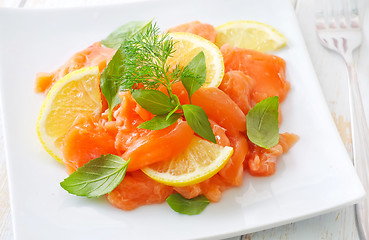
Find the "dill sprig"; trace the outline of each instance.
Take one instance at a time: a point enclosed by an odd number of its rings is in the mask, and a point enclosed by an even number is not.
[[[122,61],[122,65],[124,69],[124,73],[120,77],[117,83],[120,87],[121,90],[142,89],[157,89],[160,85],[164,85],[172,98],[172,94],[170,86],[175,82],[179,81],[180,77],[183,72],[183,68],[176,66],[172,72],[171,69],[171,65],[166,64],[167,60],[174,52],[174,45],[175,43],[167,34],[159,35],[159,29],[156,24],[152,24],[147,27],[145,31],[138,33],[134,36],[126,40],[122,45],[120,49],[124,57]]]

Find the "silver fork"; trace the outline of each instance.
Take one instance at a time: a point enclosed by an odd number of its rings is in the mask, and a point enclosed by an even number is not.
[[[339,11],[334,11],[332,7],[326,12],[321,12],[316,15],[316,28],[318,36],[323,46],[340,54],[346,63],[348,75],[349,96],[351,127],[354,165],[360,179],[367,192],[369,188],[369,134],[362,103],[357,77],[353,55],[354,50],[361,46],[362,36],[360,22],[357,6],[355,2],[351,1],[345,4]],[[368,195],[361,201],[355,205],[356,217],[356,222],[358,229],[360,239],[364,239],[369,240],[369,199]]]

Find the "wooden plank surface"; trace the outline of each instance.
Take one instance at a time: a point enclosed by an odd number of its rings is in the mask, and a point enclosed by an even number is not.
[[[343,61],[337,56],[329,52],[321,47],[316,38],[313,22],[314,13],[320,0],[300,0],[297,2],[296,13],[310,54],[324,94],[346,148],[350,151],[351,149],[349,116],[348,111],[348,100],[345,69]],[[328,240],[358,240],[354,217],[353,207],[348,207],[337,211],[310,219],[255,233],[250,234],[245,238],[248,240],[266,240],[270,239],[293,240],[313,240],[317,239]],[[0,239],[5,240],[12,240],[14,235],[12,233],[6,170],[4,158],[4,152],[2,132],[0,129]],[[66,7],[102,4],[101,0],[0,0],[0,7],[19,7],[19,5],[29,8]],[[369,86],[367,66],[365,59],[369,59],[369,51],[368,42],[366,41],[361,48],[359,53],[360,57],[358,66],[359,70],[359,80],[362,92],[369,92]],[[363,94],[364,105],[367,110],[367,119],[369,115],[369,94]],[[368,10],[369,3],[364,0],[359,0],[360,10]],[[132,2],[136,0],[109,0],[102,3]],[[367,16],[364,20],[369,25],[369,19]],[[366,31],[366,39],[369,39],[369,33]]]
[[[3,240],[9,240],[13,239],[11,224],[11,219],[9,199],[8,183],[7,179],[5,159],[4,152],[4,146],[2,130],[3,128],[1,116],[0,117],[0,239]]]
[[[5,161],[1,161],[0,164],[0,239],[12,239],[11,218],[10,212],[9,197],[8,188],[7,183],[8,185],[5,165]]]

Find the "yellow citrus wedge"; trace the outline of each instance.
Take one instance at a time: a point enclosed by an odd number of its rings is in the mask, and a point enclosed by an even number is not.
[[[102,104],[99,83],[99,68],[97,67],[87,67],[71,72],[56,82],[50,90],[45,99],[40,111],[37,123],[37,132],[40,140],[43,146],[52,157],[61,162],[62,162],[62,157],[61,146],[63,138],[74,122],[79,114],[89,114],[93,116],[96,116],[100,114],[102,110]]]
[[[185,150],[172,160],[154,164],[141,170],[151,178],[166,185],[175,186],[179,187],[192,185],[203,181],[211,177],[223,168],[233,154],[233,148],[228,146],[224,147],[220,145],[209,142],[198,137],[194,136],[189,145]]]
[[[232,21],[217,27],[216,30],[217,31],[216,44],[219,47],[227,43],[235,47],[251,49],[260,51],[264,52],[271,51],[278,49],[282,47],[286,44],[286,38],[279,32],[270,26],[266,24],[254,21]]]
[[[219,49],[216,45],[209,41],[199,36],[190,33],[180,32],[174,33],[169,33],[169,35],[176,43],[174,46],[175,51],[172,56],[168,58],[167,63],[171,66],[179,65],[183,67],[187,65],[199,52],[203,51],[205,55],[206,69],[206,80],[204,86],[218,87],[223,79],[224,72],[224,68],[223,57]]]

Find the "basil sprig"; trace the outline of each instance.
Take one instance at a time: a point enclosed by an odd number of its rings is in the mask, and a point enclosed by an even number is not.
[[[173,193],[175,194],[170,195],[166,200],[169,206],[175,211],[182,214],[191,215],[195,215],[199,214],[206,208],[209,203],[209,200],[203,195],[190,199],[187,199],[178,193]]]
[[[172,99],[162,92],[157,90],[136,89],[131,92],[133,97],[139,105],[156,116],[152,119],[139,125],[139,128],[142,128],[152,130],[159,130],[168,127],[177,121],[183,114],[191,128],[200,136],[216,144],[216,140],[212,130],[211,125],[205,112],[202,108],[196,105],[189,104],[181,105],[177,96],[172,94]],[[184,73],[181,79],[190,99],[193,93],[199,89],[204,84],[206,77],[206,71],[205,56],[203,52],[198,53],[183,70]],[[179,109],[181,113],[176,113]]]
[[[265,99],[256,104],[248,113],[246,117],[247,129],[247,135],[250,141],[259,146],[268,149],[278,144],[279,138],[278,116],[279,100],[279,96],[274,96]]]
[[[117,155],[108,154],[92,160],[85,164],[60,183],[61,187],[68,191],[70,193],[79,196],[83,196],[91,198],[94,197],[98,197],[103,195],[109,193],[119,185],[123,179],[125,175],[129,161],[125,161]]]

